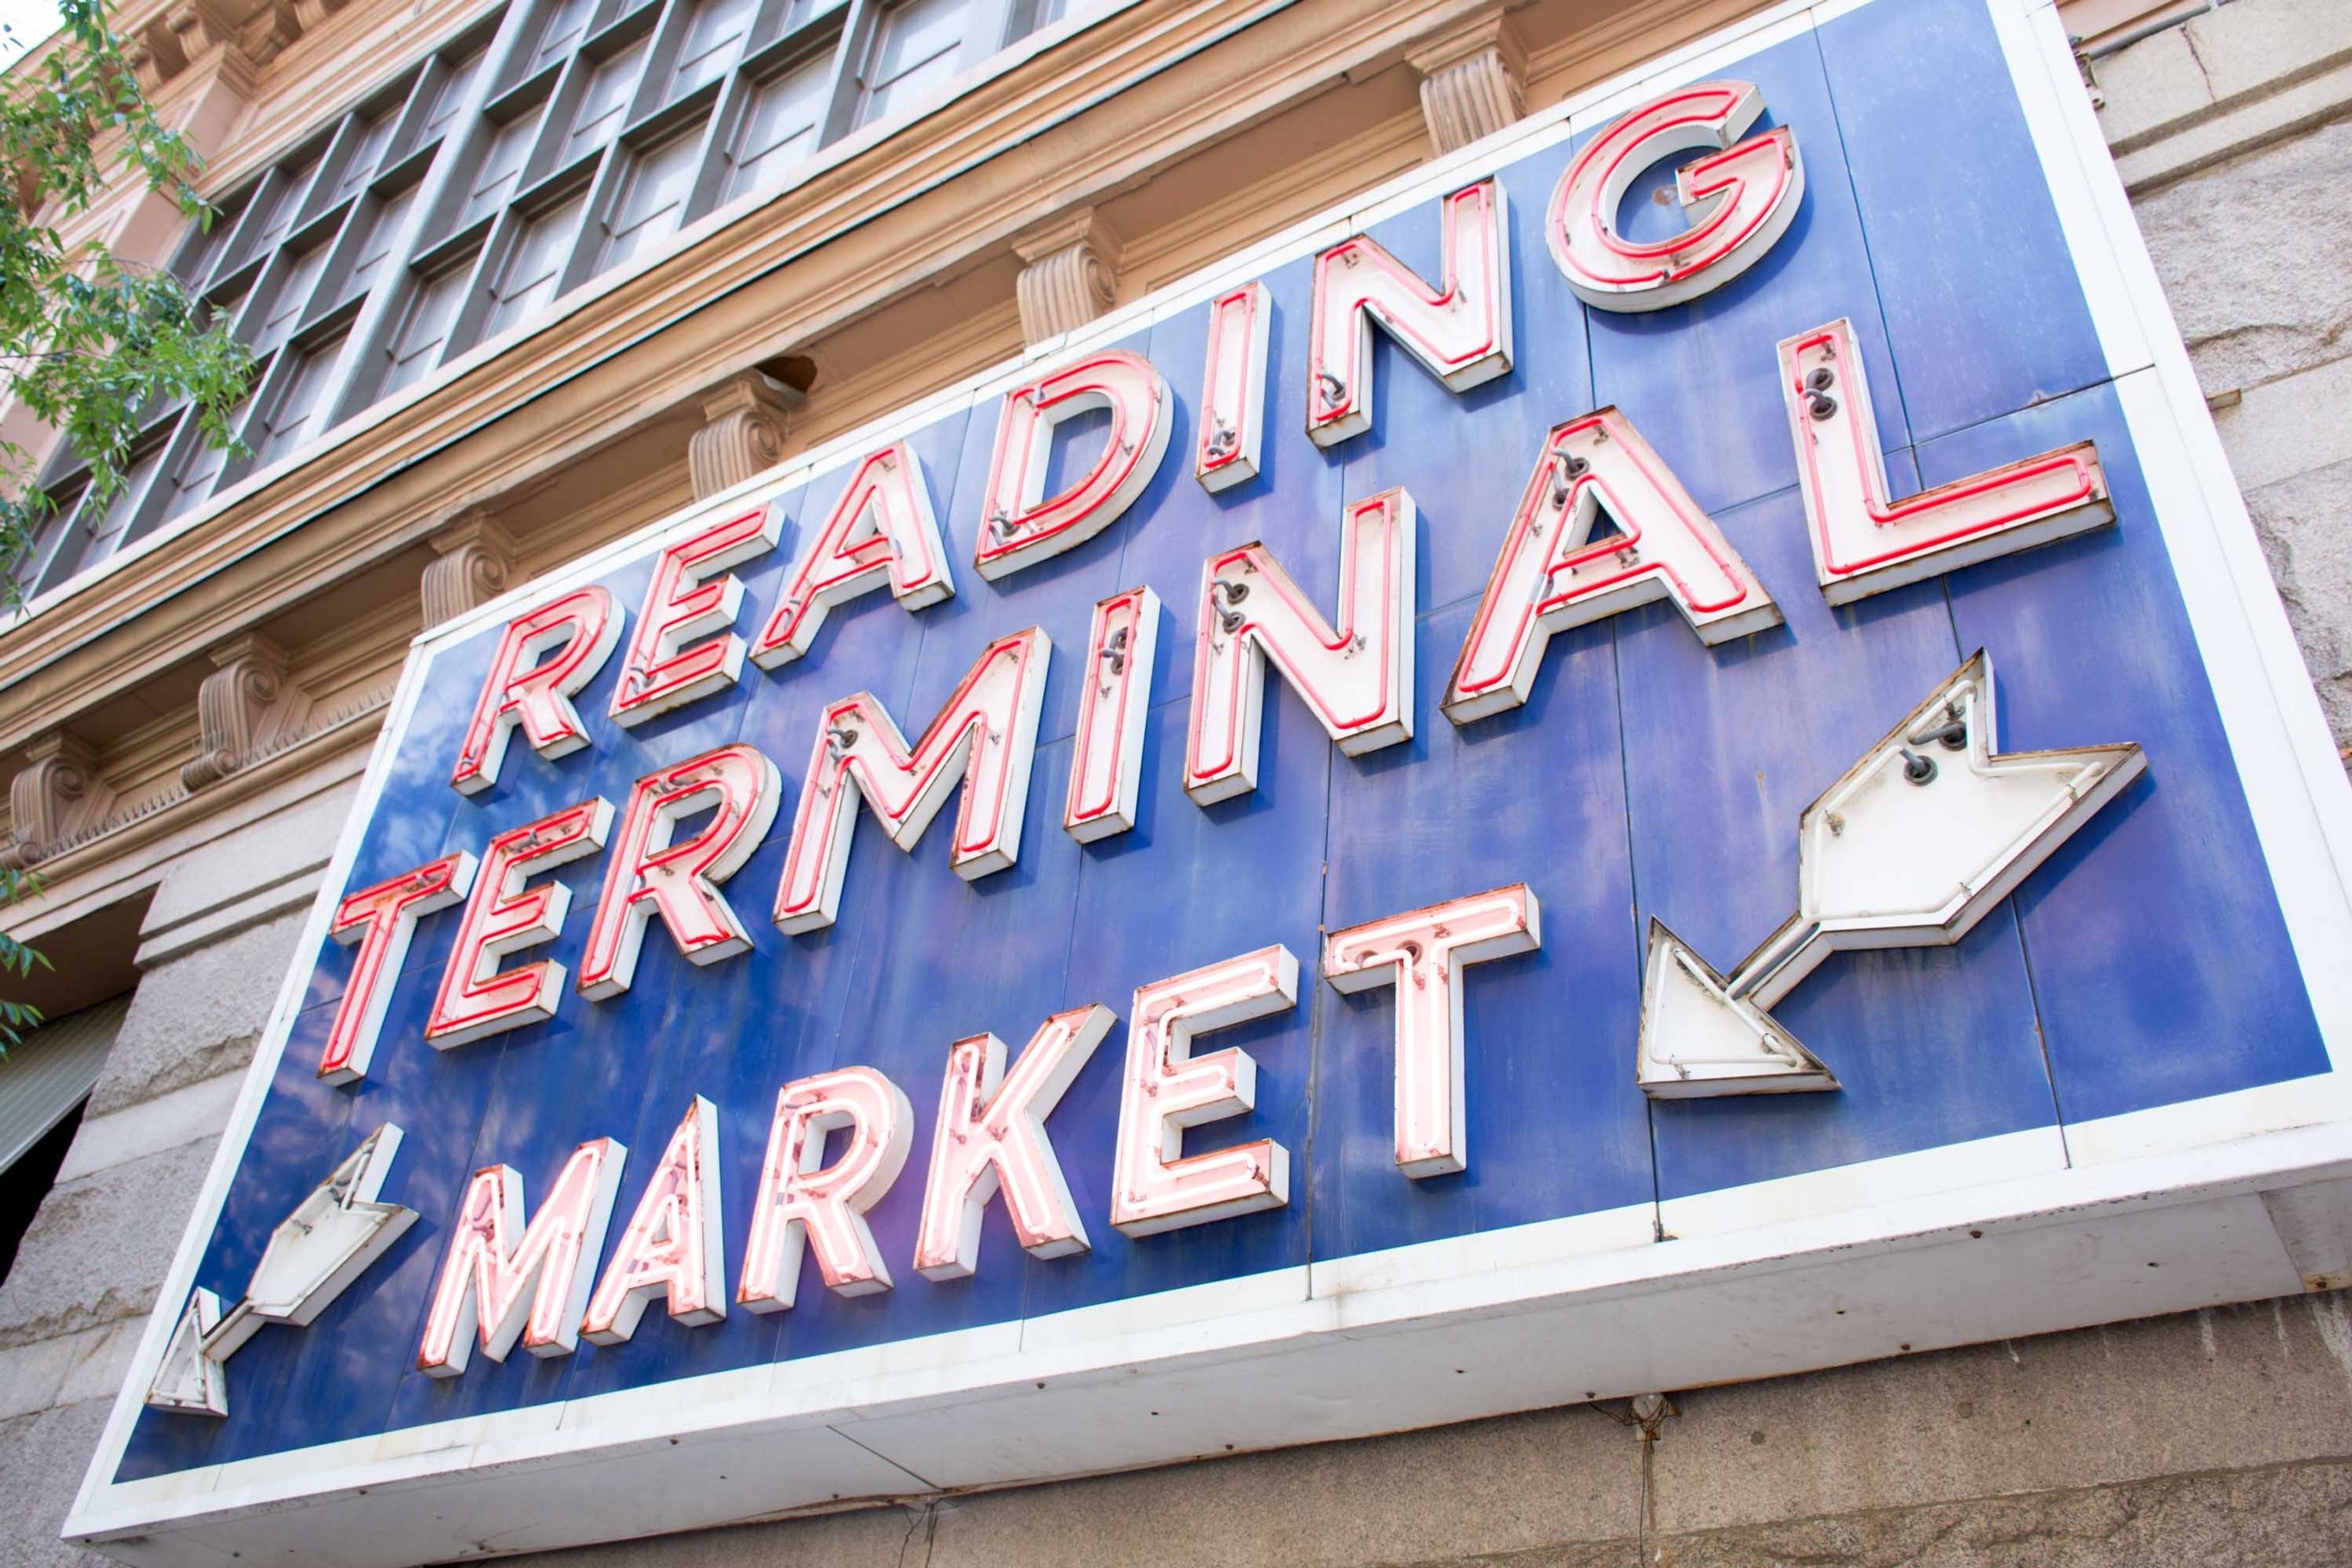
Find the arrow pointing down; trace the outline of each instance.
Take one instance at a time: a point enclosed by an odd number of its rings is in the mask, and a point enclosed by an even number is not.
[[[2146,769],[2145,752],[2131,743],[2000,755],[1991,665],[1980,650],[1808,807],[1801,817],[1799,910],[1725,977],[1659,921],[1651,921],[1636,1079],[1653,1098],[1679,1098],[1836,1089],[1835,1077],[1768,1012],[1832,952],[1843,949],[1946,945],[1958,942],[2079,827]]]

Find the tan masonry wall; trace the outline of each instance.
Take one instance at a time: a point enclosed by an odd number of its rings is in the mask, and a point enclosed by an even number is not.
[[[1413,41],[1477,17],[1449,0],[1299,0],[1233,32],[1241,6],[1144,0],[1092,40],[914,133],[908,146],[716,228],[504,353],[485,356],[323,452],[262,477],[173,549],[0,637],[0,775],[32,737],[66,723],[94,743],[121,818],[41,862],[52,892],[11,918],[97,988],[137,977],[133,1006],[71,1155],[0,1293],[0,1566],[96,1562],[55,1539],[153,1298],[343,814],[405,637],[434,530],[477,502],[520,540],[520,573],[542,571],[687,500],[697,391],[728,372],[789,352],[815,361],[819,380],[787,437],[795,450],[1018,349],[1014,237],[1076,205],[1092,205],[1119,240],[1115,293],[1124,300],[1432,154]],[[2059,1568],[2352,1563],[2352,1314],[2329,1292],[1722,1389],[1684,1391],[1648,1458],[1614,1404],[981,1496],[934,1498],[549,1558],[575,1564],[1543,1564],[1710,1568],[1783,1563]],[[2069,0],[2094,94],[2339,740],[2352,742],[2352,10],[2338,0]],[[300,78],[320,110],[364,88],[362,62],[444,36],[469,8],[351,0],[262,59],[212,177],[226,182],[299,131]],[[315,717],[286,748],[192,795],[174,795],[209,648],[256,628],[283,644]],[[1530,109],[1734,13],[1736,6],[1545,3],[1509,13]],[[192,96],[226,46],[211,45],[156,88]],[[1255,220],[1205,214],[1236,185]]]

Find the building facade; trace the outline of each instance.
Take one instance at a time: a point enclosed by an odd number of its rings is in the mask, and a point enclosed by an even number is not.
[[[6,851],[44,889],[0,918],[56,962],[32,995],[58,1022],[0,1066],[0,1188],[25,1229],[0,1289],[0,1561],[215,1560],[236,1549],[307,1560],[422,1561],[560,1547],[549,1561],[1948,1563],[2340,1563],[2352,1548],[2352,1189],[2315,1154],[2294,1182],[2242,1173],[2210,1236],[2171,1235],[2190,1283],[2133,1297],[2074,1253],[2006,1264],[2021,1331],[1911,1300],[1851,1339],[1782,1345],[1762,1330],[1632,1325],[1648,1369],[1583,1401],[1554,1389],[1542,1339],[1474,1396],[1316,1388],[1301,1396],[1357,1413],[1255,1425],[1230,1385],[1234,1436],[1123,1446],[1158,1410],[1053,1417],[1065,1456],[962,1480],[917,1461],[820,1496],[782,1483],[700,1506],[659,1454],[598,1448],[652,1499],[587,1503],[530,1468],[472,1477],[511,1511],[461,1539],[333,1512],[352,1499],[286,1492],[326,1533],[214,1521],[194,1545],[102,1511],[110,1468],[138,1415],[181,1322],[206,1219],[266,1147],[249,1106],[287,1040],[284,977],[308,973],[388,790],[378,739],[439,711],[462,733],[479,673],[450,701],[410,649],[470,647],[557,588],[644,561],[651,524],[903,434],[940,490],[979,459],[925,448],[919,414],[1017,384],[1097,331],[1143,327],[1192,280],[1344,250],[1353,225],[1297,239],[1310,220],[1425,221],[1407,260],[1433,277],[1440,208],[1546,116],[1585,135],[1643,99],[1607,96],[1684,52],[1764,47],[1741,28],[1828,28],[1856,9],[1665,5],[984,0],[570,0],[242,7],[225,3],[120,13],[149,96],[203,148],[221,223],[192,235],[165,204],[124,198],[88,222],[120,256],[172,268],[230,320],[257,356],[240,456],[207,450],[180,409],[155,414],[121,495],[87,504],[70,452],[47,461],[58,521],[22,572],[29,607],[0,634]],[[2352,746],[2352,13],[2311,0],[1995,7],[2071,41],[2068,115],[2093,110],[2113,168],[2041,173],[2060,203],[2126,198],[2195,374],[2305,664],[2291,692],[2205,659],[2220,710],[2317,700],[2340,756]],[[1887,19],[1870,71],[1963,79],[1925,5],[1871,0]],[[1562,272],[1522,244],[1518,357],[1538,363]],[[1229,443],[1209,421],[1156,459],[1180,487],[1255,444],[1243,399]],[[1477,405],[1475,372],[1428,375],[1394,353],[1377,395]],[[446,1251],[456,1188],[394,1258],[422,1291]],[[940,502],[966,602],[1028,563],[997,566]],[[1160,668],[1187,663],[1192,565],[1153,582],[1173,615]],[[1802,226],[1869,155],[1848,144],[1779,221]],[[1353,371],[1302,394],[1340,452]],[[908,735],[949,696],[929,671],[887,701]],[[1270,352],[1293,383],[1334,367],[1294,324]],[[1265,697],[1267,754],[1314,732],[1287,693]],[[2000,214],[1981,210],[1925,250],[2011,244]],[[280,1317],[250,1357],[209,1357],[234,1382],[298,1332]],[[1026,1034],[1034,1017],[944,1021],[929,1054],[971,1028]],[[1032,494],[1070,477],[1048,424]],[[772,752],[799,801],[805,725]],[[332,1381],[255,1394],[253,1406],[337,1398]],[[750,650],[768,667],[815,645],[813,627]],[[1804,578],[1764,574],[1795,626]],[[1054,658],[1104,653],[1082,616]],[[1176,401],[1203,384],[1151,346]],[[1636,1242],[1675,1242],[1652,1194]],[[1292,566],[1328,606],[1338,546],[1317,572]],[[2316,986],[2343,954],[2304,951],[2299,973]],[[944,876],[937,827],[908,863]],[[398,1505],[423,1513],[459,1494],[424,1486]],[[1924,139],[1971,134],[1964,101]],[[838,1408],[887,1405],[880,1373]],[[1649,439],[1678,468],[1698,460],[1652,426]],[[2063,431],[1942,478],[2058,446]],[[1056,789],[1028,808],[1058,836]]]

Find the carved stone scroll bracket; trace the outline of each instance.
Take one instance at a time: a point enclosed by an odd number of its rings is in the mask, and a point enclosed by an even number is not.
[[[702,500],[746,480],[781,460],[791,412],[803,400],[802,392],[758,370],[745,370],[703,395],[704,426],[689,438],[689,468],[695,496]]]
[[[289,678],[286,651],[267,637],[257,633],[239,637],[212,650],[209,656],[216,668],[199,688],[200,752],[179,771],[181,784],[192,792],[200,790],[242,769],[297,735],[310,713],[310,699]]]
[[[1114,301],[1120,249],[1118,239],[1092,207],[1080,207],[1024,232],[1013,239],[1013,249],[1024,265],[1015,285],[1024,342],[1032,346],[1089,323],[1105,313]]]
[[[54,730],[36,737],[26,748],[30,762],[11,782],[9,800],[14,838],[0,853],[0,865],[20,870],[38,861],[59,841],[103,819],[114,803],[114,795],[98,775],[96,749],[69,731]]]
[[[420,583],[423,625],[429,629],[460,616],[498,596],[514,581],[519,553],[515,540],[481,508],[469,506],[428,540],[437,557],[425,567]]]
[[[1523,114],[1524,51],[1501,13],[1490,13],[1422,41],[1407,54],[1408,64],[1421,76],[1421,100],[1431,139],[1439,155],[1445,155],[1515,123]]]

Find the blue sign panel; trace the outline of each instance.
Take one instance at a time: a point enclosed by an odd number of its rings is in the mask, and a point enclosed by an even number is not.
[[[2147,1113],[2247,1129],[2246,1095],[2332,1073],[2237,739],[2166,519],[2179,452],[2149,450],[2133,380],[2054,190],[2028,59],[1979,0],[1867,5],[1725,46],[1708,79],[1752,86],[1761,116],[1717,145],[1791,132],[1738,188],[1763,216],[1686,298],[1591,300],[1607,258],[1667,249],[1708,210],[1669,198],[1691,142],[1601,195],[1624,225],[1576,282],[1580,159],[1681,78],[1638,85],[1303,237],[1250,270],[1122,312],[1090,341],[934,402],[420,641],[304,955],[304,988],[257,1070],[268,1074],[167,1315],[250,1298],[273,1233],[387,1124],[398,1147],[367,1169],[365,1199],[415,1215],[310,1321],[278,1317],[209,1360],[227,1415],[125,1403],[117,1487],[531,1411],[571,1422],[603,1396],[676,1389],[790,1391],[796,1365],[996,1328],[1033,1347],[1064,1314],[1291,1279],[1358,1279],[1435,1246],[1566,1236],[1568,1252],[1665,1247],[1697,1234],[1822,1210],[1802,1178],[1911,1194],[2158,1147]],[[552,1016],[458,1042],[427,1040],[478,887],[418,917],[379,994],[362,1076],[320,1076],[369,947],[328,932],[338,901],[600,796],[622,814],[641,779],[740,744],[778,771],[774,822],[720,886],[750,947],[697,963],[657,913],[624,991],[582,994],[624,827],[601,849],[517,876],[570,900],[556,936],[487,949],[490,969],[555,958]],[[660,1293],[629,1338],[420,1369],[478,1171],[509,1166],[535,1214],[583,1143],[618,1142],[607,1226],[591,1226],[580,1292],[619,1248],[698,1095],[716,1112],[700,1181],[719,1195],[719,1321],[672,1317]],[[1202,1031],[1194,1059],[1238,1047],[1255,1068],[1231,1114],[1194,1118],[1185,1156],[1271,1141],[1286,1159],[1286,1188],[1202,1223],[1115,1226],[1138,993],[1276,946],[1298,965],[1294,1001]],[[984,1209],[970,1273],[934,1279],[912,1268],[951,1045],[992,1032],[1014,1058],[1050,1017],[1099,1004],[1118,1016],[1043,1123],[1087,1245],[1025,1253],[1000,1194]],[[904,1092],[905,1168],[861,1211],[890,1288],[832,1289],[814,1242],[787,1310],[750,1310],[739,1290],[765,1183],[780,1088],[866,1068]],[[1345,994],[1326,979],[1328,934],[1524,885],[1540,941],[1434,976],[1457,989],[1462,1095],[1453,1169],[1400,1169],[1400,1043],[1417,972]],[[1044,629],[1024,813],[990,870],[966,790],[906,849],[874,783],[843,760],[879,709],[917,750],[993,647]],[[1196,685],[1283,585],[1338,629],[1318,658],[1398,652],[1364,584],[1380,561],[1409,563],[1409,735],[1359,749],[1268,644],[1254,784],[1205,803],[1204,728],[1238,720]],[[940,534],[951,596],[901,605],[878,571],[837,595],[799,657],[768,663],[756,648],[866,458],[903,440]],[[1839,923],[1981,825],[1886,827],[1945,776],[1991,777],[1992,758],[2104,746],[1935,933]],[[611,715],[645,660],[663,550],[750,517],[782,526],[702,580],[742,585],[727,624],[756,646],[733,678],[629,726]],[[559,628],[529,658],[582,656],[583,744],[538,747],[517,723],[491,784],[453,788],[519,619],[589,586],[606,590],[619,650],[597,663],[590,632]],[[1131,826],[1081,842],[1062,820],[1073,771],[1117,749],[1088,688],[1121,691],[1097,603],[1145,586],[1155,595]],[[2054,480],[2100,488],[2058,531],[1980,548],[1910,541],[1907,499],[2044,455],[2090,451]],[[1373,310],[1359,362],[1318,324],[1382,256],[1479,310],[1473,241],[1504,294],[1507,357],[1473,344],[1473,372],[1433,374],[1449,351]],[[1576,573],[1662,558],[1694,510],[1778,613],[1718,637],[1695,581],[1615,603],[1575,587]],[[1800,1068],[1784,1038],[1833,1082],[1713,1093],[1707,1049],[1646,1051],[1645,1016],[1685,981],[1759,1073]],[[854,826],[830,921],[788,935],[770,917],[793,856],[822,856],[808,792],[842,790]],[[1094,413],[1041,419],[1057,366],[1126,350],[1164,378],[1149,449],[1121,456],[1142,416],[1097,394]],[[1524,700],[1454,722],[1466,646],[1496,616],[1540,609]],[[1568,529],[1583,479],[1599,486],[1591,563],[1503,597],[1515,518]],[[1212,353],[1253,352],[1212,328],[1237,289],[1260,281],[1263,431],[1220,397]],[[1916,570],[1833,584],[1824,544],[1837,485],[1885,484],[1862,546]],[[1006,559],[1027,514],[1108,466],[1126,487],[1071,529],[1076,543]],[[1018,701],[979,720],[970,743],[993,766],[1024,747]],[[1807,381],[1807,335],[1844,322],[1835,375]],[[1765,973],[1793,912],[1819,967]],[[1252,444],[1253,477],[1212,489],[1213,459]],[[662,829],[685,844],[711,821],[708,796]],[[1662,510],[1643,512],[1630,487],[1660,468]],[[1028,452],[1045,471],[1007,490],[1003,467]],[[656,653],[710,646],[709,616]]]

